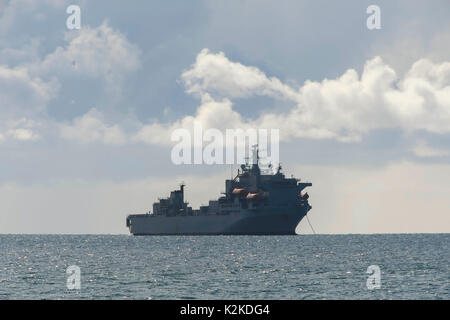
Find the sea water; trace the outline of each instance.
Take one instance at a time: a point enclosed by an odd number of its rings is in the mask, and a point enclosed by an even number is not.
[[[309,235],[287,236],[149,236],[137,237],[126,235],[0,235],[0,299],[450,299],[449,277],[450,234],[381,234],[377,235]]]

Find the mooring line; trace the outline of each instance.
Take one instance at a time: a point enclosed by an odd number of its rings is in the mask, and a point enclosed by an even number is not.
[[[313,226],[312,228],[312,224],[311,224],[309,219],[306,213],[306,217],[309,224],[314,234],[316,234],[316,231],[315,233]]]

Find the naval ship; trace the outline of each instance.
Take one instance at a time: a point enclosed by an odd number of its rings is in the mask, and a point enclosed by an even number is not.
[[[127,215],[126,224],[131,234],[136,235],[294,235],[296,227],[312,207],[308,202],[309,195],[302,191],[313,184],[309,182],[303,182],[295,178],[286,178],[282,172],[282,168],[279,164],[276,172],[264,173],[260,170],[258,149],[251,165],[247,162],[241,166],[234,178],[225,181],[225,192],[216,200],[211,200],[207,206],[202,206],[198,209],[192,209],[184,199],[184,183],[181,184],[179,190],[172,191],[169,198],[160,199],[153,205],[153,213]]]

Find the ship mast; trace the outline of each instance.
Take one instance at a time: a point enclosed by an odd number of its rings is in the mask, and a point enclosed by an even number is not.
[[[259,165],[259,151],[258,144],[256,144],[252,146],[253,165]]]

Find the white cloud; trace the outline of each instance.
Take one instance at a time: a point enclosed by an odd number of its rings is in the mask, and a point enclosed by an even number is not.
[[[138,47],[127,40],[126,37],[119,32],[114,30],[104,21],[103,24],[95,28],[84,26],[78,33],[70,32],[66,34],[67,46],[56,48],[54,52],[48,55],[39,65],[35,65],[33,70],[41,74],[57,74],[67,76],[73,76],[84,75],[97,78],[97,77],[104,78],[111,90],[120,90],[121,85],[125,74],[137,70],[140,64],[140,51]]]
[[[0,51],[1,58],[5,61],[11,60],[11,56],[18,56],[18,60],[30,58],[28,62],[12,68],[7,65],[0,65],[0,132],[4,140],[8,138],[31,141],[39,140],[40,136],[32,126],[11,125],[16,119],[29,118],[45,122],[50,126],[59,125],[46,114],[49,102],[57,96],[65,77],[85,75],[84,76],[99,78],[105,81],[109,96],[114,100],[120,94],[123,80],[127,73],[135,71],[140,63],[140,51],[138,47],[132,44],[121,34],[111,28],[105,22],[97,28],[84,26],[80,32],[67,33],[67,46],[57,48],[42,60],[36,57],[39,41],[35,40],[23,49],[15,49],[7,48]],[[98,113],[92,112],[83,117],[74,121],[74,128],[81,126],[82,132],[71,130],[72,126],[62,125],[64,137],[81,141],[86,144],[89,139],[96,141],[101,141],[107,144],[122,144],[125,140],[124,135],[118,125],[108,126],[102,123]],[[26,48],[32,50],[31,56],[27,56]],[[98,122],[99,127],[95,129],[94,121]]]
[[[202,93],[206,92],[213,93],[220,93],[229,98],[244,97],[255,95],[262,95],[295,100],[299,94],[294,89],[284,84],[278,79],[274,77],[269,78],[261,71],[255,67],[242,65],[241,63],[232,62],[221,52],[217,54],[212,53],[207,49],[203,49],[197,56],[196,61],[189,70],[183,72],[182,78],[187,88],[187,93]]]
[[[230,61],[223,53],[215,54],[204,48],[198,55],[194,64],[181,75],[187,92],[201,97],[201,103],[195,115],[185,117],[177,121],[165,124],[156,122],[147,125],[143,124],[130,141],[142,141],[152,144],[170,144],[170,135],[177,127],[191,130],[195,121],[201,122],[204,128],[255,128],[280,129],[280,136],[283,141],[297,138],[334,139],[341,141],[358,141],[371,130],[383,128],[400,128],[406,131],[424,130],[441,134],[450,132],[450,62],[435,63],[426,59],[418,60],[402,78],[378,57],[367,61],[360,76],[354,69],[349,69],[336,79],[325,79],[321,82],[307,81],[299,88],[295,88],[274,77],[269,78],[261,70]],[[65,48],[59,47],[38,64],[13,69],[0,65],[0,82],[6,84],[0,88],[0,96],[10,111],[30,107],[42,111],[58,91],[59,83],[56,79],[46,83],[37,75],[48,74],[66,75],[71,73],[103,78],[113,87],[120,86],[124,73],[134,71],[139,65],[140,50],[130,43],[120,34],[112,30],[106,22],[97,28],[86,27],[73,37]],[[127,139],[119,125],[101,126],[96,129],[87,123],[97,118],[89,114],[74,121],[74,126],[83,125],[83,133],[70,132],[70,126],[63,126],[64,137],[81,141],[102,141],[109,144],[122,144]],[[259,95],[292,102],[291,110],[283,113],[274,113],[267,111],[254,119],[246,119],[233,109],[232,99],[250,97]]]
[[[122,130],[118,125],[110,125],[106,124],[103,115],[94,108],[84,115],[73,120],[73,124],[65,124],[61,125],[61,136],[66,139],[76,141],[84,144],[94,142],[99,142],[110,145],[120,145],[126,143],[126,136]]]
[[[31,130],[29,129],[19,128],[17,129],[13,129],[9,130],[7,134],[10,136],[12,136],[15,140],[24,141],[35,141],[39,139],[40,137]]]
[[[423,130],[441,134],[450,132],[450,61],[436,64],[424,58],[416,62],[404,77],[399,78],[394,70],[377,57],[367,61],[360,77],[354,69],[349,69],[336,79],[326,79],[321,82],[306,81],[300,88],[296,89],[282,83],[279,79],[266,77],[264,73],[254,67],[248,67],[228,60],[223,53],[214,54],[204,49],[198,55],[195,64],[182,75],[188,93],[196,93],[202,97],[202,103],[197,112],[195,119],[203,122],[210,119],[209,115],[214,114],[214,118],[221,119],[219,127],[242,127],[279,128],[282,139],[287,140],[293,138],[310,138],[317,139],[330,138],[342,141],[358,141],[365,134],[374,129],[387,128],[400,128],[406,131]],[[216,103],[204,103],[204,97],[209,94],[232,98],[263,95],[292,101],[293,107],[289,112],[276,114],[268,112],[253,120],[244,120],[231,107],[231,102],[227,99],[228,108],[218,108]],[[165,126],[170,129],[193,121],[189,116],[173,124]],[[206,128],[211,123],[203,123]]]
[[[19,118],[21,119],[5,121],[4,125],[7,131],[3,132],[0,132],[0,142],[5,140],[8,138],[15,140],[22,141],[36,141],[41,139],[40,135],[36,132],[40,126],[42,128],[42,124],[38,122],[25,118]]]
[[[137,134],[133,138],[134,141],[139,141],[151,144],[171,145],[170,137],[173,131],[180,128],[186,129],[193,135],[194,122],[200,122],[204,128],[216,128],[222,130],[236,128],[242,128],[247,127],[239,113],[233,110],[231,101],[227,99],[219,101],[214,100],[208,93],[202,93],[201,100],[201,104],[197,110],[196,116],[187,116],[176,122],[167,124],[161,124],[156,122],[147,125],[143,125]]]
[[[425,140],[418,140],[416,144],[412,149],[412,152],[418,157],[439,157],[446,156],[450,155],[450,151],[442,149],[434,148],[428,145]]]
[[[30,42],[25,44],[19,48],[9,47],[4,48],[0,50],[0,64],[11,65],[16,65],[24,63],[36,62],[40,60],[39,55],[39,51],[41,43],[40,39],[35,38],[30,40]]]
[[[10,68],[8,66],[0,65],[0,99],[1,103],[0,114],[3,120],[25,115],[34,115],[45,111],[48,102],[55,97],[59,88],[59,83],[54,79],[48,82],[43,81],[42,79],[36,76],[32,76],[28,70],[24,67]]]
[[[336,79],[325,79],[321,82],[306,81],[303,86],[296,89],[282,83],[279,79],[266,77],[264,73],[256,68],[229,61],[223,53],[214,54],[205,49],[198,54],[195,64],[181,75],[187,92],[199,95],[201,102],[195,115],[190,115],[170,123],[160,123],[156,121],[148,125],[143,124],[138,132],[131,140],[163,145],[171,144],[170,137],[172,132],[180,127],[192,132],[194,122],[200,122],[204,128],[216,128],[221,130],[237,128],[253,128],[280,129],[281,139],[286,141],[294,138],[335,139],[342,141],[358,141],[371,130],[385,128],[400,128],[407,132],[421,130],[442,134],[450,132],[450,62],[437,64],[425,59],[417,61],[403,77],[399,78],[394,70],[387,65],[378,57],[368,60],[360,77],[354,69],[349,69]],[[247,119],[233,109],[232,98],[250,97],[256,95],[261,95],[291,101],[293,107],[286,113],[262,113],[257,119]]]

